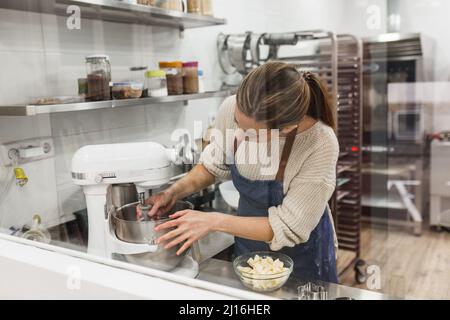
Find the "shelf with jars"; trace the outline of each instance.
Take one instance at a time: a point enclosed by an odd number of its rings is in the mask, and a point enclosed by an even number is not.
[[[211,1],[203,0],[197,0],[185,2],[181,0],[138,0],[119,0],[42,0],[38,1],[32,0],[17,0],[13,1],[0,1],[0,8],[33,12],[52,14],[63,16],[69,16],[68,9],[69,6],[78,6],[82,18],[124,23],[155,25],[176,28],[180,30],[221,25],[226,24],[226,20],[214,17],[212,10]]]
[[[8,105],[0,106],[0,116],[33,116],[41,114],[45,114],[65,112],[70,112],[90,110],[128,107],[146,105],[152,105],[166,103],[182,102],[187,103],[193,100],[227,97],[235,93],[229,90],[218,90],[220,91],[215,91],[200,93],[150,97],[129,99],[111,100],[99,101],[65,100],[61,98],[61,101],[49,101],[49,104],[35,104],[13,105]]]

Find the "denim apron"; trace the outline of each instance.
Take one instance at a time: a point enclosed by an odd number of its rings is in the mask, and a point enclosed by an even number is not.
[[[317,280],[336,283],[338,282],[336,266],[336,260],[334,244],[334,230],[328,212],[326,208],[315,230],[311,232],[309,240],[305,243],[299,244],[291,248],[285,246],[280,252],[289,256],[294,261],[293,276],[301,280],[308,281],[312,281]],[[278,170],[276,180],[266,181],[253,181],[244,177],[239,173],[235,164],[231,164],[231,175],[233,183],[239,192],[240,196],[237,212],[237,216],[248,217],[268,217],[268,209],[272,207],[281,205],[284,197],[283,187],[284,173],[296,135],[296,129],[293,133],[289,134],[286,140]],[[235,237],[235,249],[234,253],[236,256],[247,253],[258,251],[272,251],[267,243]],[[237,146],[237,142],[235,139],[234,148],[236,154]]]

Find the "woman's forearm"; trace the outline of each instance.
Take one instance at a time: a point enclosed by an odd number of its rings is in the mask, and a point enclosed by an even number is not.
[[[271,226],[267,217],[241,217],[233,216],[225,214],[220,214],[218,217],[217,222],[213,228],[214,231],[218,231],[223,232],[234,235],[234,236],[251,240],[269,242],[273,240],[274,235],[273,230]]]
[[[197,165],[184,177],[171,186],[167,191],[172,192],[177,199],[182,199],[211,185],[215,182],[215,177],[201,164]]]

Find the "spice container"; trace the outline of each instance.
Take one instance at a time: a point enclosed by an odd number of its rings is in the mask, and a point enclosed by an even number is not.
[[[201,0],[202,4],[201,6],[202,8],[202,15],[211,16],[213,16],[213,11],[212,0]]]
[[[118,83],[114,83],[112,87],[112,94],[114,99],[133,99],[140,98],[142,94],[143,89],[143,85],[142,83],[132,82],[122,82]]]
[[[188,13],[201,14],[202,12],[202,0],[187,0],[187,11]]]
[[[111,100],[110,90],[111,72],[110,60],[108,56],[104,55],[94,55],[86,57],[87,78],[88,86],[88,92],[87,99],[93,101]]]
[[[166,74],[168,93],[170,95],[179,95],[183,94],[183,63],[178,61],[173,62],[160,62],[159,65],[160,69],[164,70]]]
[[[151,97],[158,97],[167,96],[168,94],[167,82],[166,75],[165,71],[161,70],[151,70],[146,72],[145,77],[146,75],[146,80],[148,91],[148,96]]]
[[[183,83],[184,93],[187,94],[194,94],[199,92],[199,83],[198,66],[198,62],[185,62],[187,63],[183,63]]]
[[[147,97],[148,95],[148,90],[146,84],[145,72],[147,71],[148,67],[146,66],[139,66],[135,67],[130,67],[131,77],[129,80],[133,82],[142,83],[144,86],[142,94],[142,97]]]

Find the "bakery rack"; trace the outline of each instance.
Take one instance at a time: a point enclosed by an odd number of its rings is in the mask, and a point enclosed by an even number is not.
[[[353,35],[338,35],[338,65],[337,132],[341,154],[338,160],[337,173],[337,189],[332,203],[340,250],[354,252],[354,257],[348,265],[341,270],[341,275],[351,268],[355,267],[355,278],[358,283],[363,283],[366,277],[364,268],[359,267],[366,265],[361,258],[361,230],[362,168],[362,115],[363,77],[363,52],[362,41]]]

